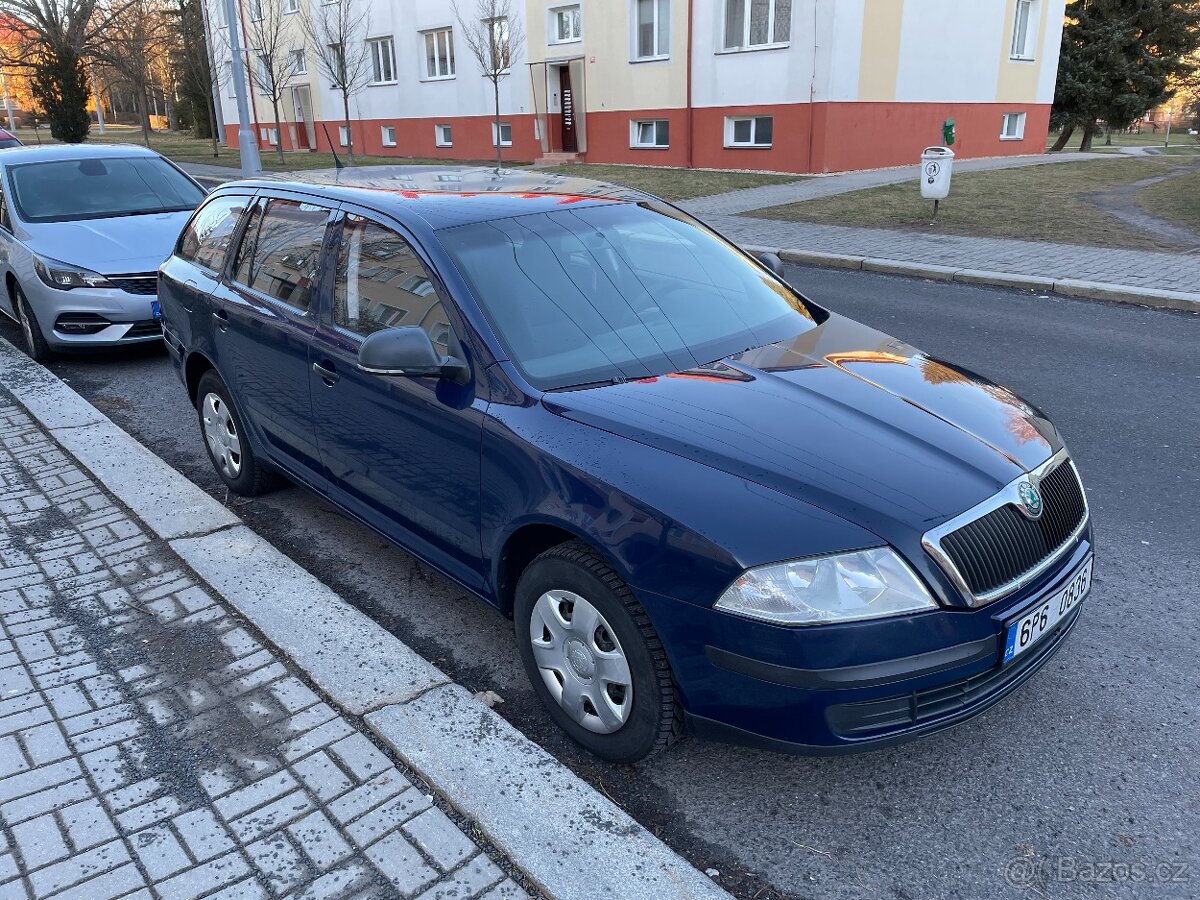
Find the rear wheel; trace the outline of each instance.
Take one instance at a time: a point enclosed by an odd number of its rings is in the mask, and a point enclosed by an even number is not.
[[[273,474],[259,463],[245,431],[242,420],[229,395],[228,389],[215,371],[210,370],[201,377],[197,389],[197,406],[200,426],[210,460],[219,477],[234,493],[245,496],[254,496],[269,490],[274,484]]]
[[[34,360],[40,363],[45,363],[54,358],[54,354],[44,336],[30,304],[19,284],[13,284],[13,297],[16,308],[28,355]]]
[[[588,545],[570,541],[541,554],[523,573],[518,583],[513,617],[519,648],[534,689],[552,717],[572,738],[595,754],[613,762],[632,763],[667,747],[683,733],[682,719],[670,667],[659,638],[643,608],[619,576]]]

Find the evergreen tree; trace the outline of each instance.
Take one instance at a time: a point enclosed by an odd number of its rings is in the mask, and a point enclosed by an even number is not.
[[[1053,149],[1061,151],[1078,127],[1084,130],[1080,150],[1089,150],[1098,119],[1103,119],[1111,129],[1125,129],[1149,110],[1172,98],[1172,82],[1192,67],[1188,58],[1200,45],[1200,11],[1196,3],[1177,0],[1075,0],[1068,7],[1051,122],[1063,130]]]
[[[33,97],[48,119],[52,137],[65,143],[80,143],[87,139],[91,122],[87,108],[90,92],[89,83],[83,62],[70,47],[47,48],[33,65],[30,75],[30,86]]]

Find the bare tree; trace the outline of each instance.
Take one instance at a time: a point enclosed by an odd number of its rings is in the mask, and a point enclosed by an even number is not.
[[[284,14],[282,4],[276,0],[249,0],[250,18],[247,27],[247,39],[251,61],[252,82],[260,93],[268,98],[272,106],[276,136],[276,148],[280,162],[284,161],[280,104],[285,93],[297,74],[291,51],[302,36],[293,24],[293,16]]]
[[[509,74],[513,59],[519,56],[524,46],[525,38],[521,19],[515,15],[513,0],[475,0],[471,18],[465,18],[457,0],[451,4],[464,39],[484,78],[492,83],[495,115],[494,138],[498,174],[502,167],[502,141],[499,85],[501,80]]]
[[[364,0],[309,0],[308,5],[301,5],[300,25],[319,72],[329,80],[332,88],[340,93],[343,101],[344,123],[347,135],[348,165],[355,165],[352,130],[350,124],[350,97],[369,83],[372,75],[372,64],[366,38],[370,28],[369,11]]]
[[[219,141],[214,94],[218,93],[224,78],[223,68],[216,57],[215,45],[218,41],[217,29],[213,28],[210,37],[204,0],[172,0],[169,9],[171,23],[176,35],[173,59],[186,96],[189,91],[202,96],[211,134],[213,157],[219,157]]]
[[[95,56],[121,77],[132,92],[138,110],[144,143],[148,146],[150,141],[150,91],[155,85],[155,62],[172,37],[163,8],[156,0],[130,0],[110,21],[97,42]]]

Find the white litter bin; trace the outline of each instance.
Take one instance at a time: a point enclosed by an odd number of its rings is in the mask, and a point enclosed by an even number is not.
[[[921,177],[920,181],[922,197],[926,199],[938,200],[948,198],[955,153],[948,147],[937,146],[927,148],[923,151],[921,161]]]

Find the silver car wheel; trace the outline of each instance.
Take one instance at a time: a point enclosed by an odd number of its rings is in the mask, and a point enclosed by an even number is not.
[[[613,630],[597,609],[583,597],[566,590],[550,590],[543,594],[534,605],[530,621],[530,639],[534,658],[544,682],[551,695],[575,722],[590,731],[602,734],[614,733],[625,724],[632,710],[633,689],[629,663]]]
[[[24,334],[24,337],[28,347],[32,348],[35,346],[34,327],[36,327],[32,321],[31,309],[29,309],[28,302],[20,292],[17,293],[17,300],[18,318]]]
[[[240,440],[234,420],[226,403],[218,394],[209,392],[204,398],[202,405],[203,426],[206,440],[213,458],[224,475],[231,479],[236,479],[240,475],[242,464],[242,454]]]

